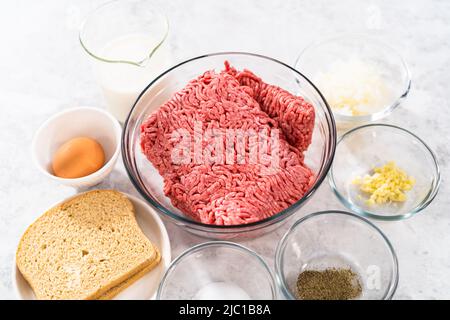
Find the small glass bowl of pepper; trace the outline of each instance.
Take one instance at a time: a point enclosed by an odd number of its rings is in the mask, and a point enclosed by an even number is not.
[[[340,211],[324,211],[311,214],[297,221],[288,231],[281,240],[276,251],[275,268],[277,279],[281,292],[286,299],[317,300],[352,300],[356,299],[383,300],[388,300],[392,298],[396,290],[399,276],[397,257],[392,245],[380,229],[366,219],[352,213]]]

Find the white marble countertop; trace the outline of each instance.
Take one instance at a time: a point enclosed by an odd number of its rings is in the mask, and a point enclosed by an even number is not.
[[[354,1],[238,1],[176,0],[162,4],[168,13],[172,25],[170,39],[176,62],[203,53],[234,50],[261,53],[292,64],[301,49],[312,40],[342,32],[361,32],[379,36],[403,54],[409,64],[413,79],[412,89],[405,103],[385,121],[411,130],[423,138],[436,152],[440,162],[443,179],[440,192],[432,204],[419,215],[406,221],[385,223],[376,222],[391,240],[398,254],[400,265],[400,283],[395,297],[407,299],[450,298],[450,213],[449,187],[446,178],[450,172],[450,106],[448,100],[448,84],[450,80],[450,3],[443,1],[370,1],[370,4]],[[17,1],[2,1],[0,25],[2,46],[0,53],[0,106],[2,123],[0,129],[0,298],[15,298],[11,281],[11,271],[16,244],[24,229],[46,209],[57,201],[75,193],[74,189],[54,184],[39,173],[30,161],[30,145],[33,134],[42,122],[51,115],[66,108],[83,105],[103,107],[105,103],[91,73],[88,58],[80,47],[77,37],[78,24],[85,14],[104,1],[73,0]],[[332,193],[327,183],[323,183],[313,199],[296,214],[297,218],[318,210],[343,208]],[[258,251],[271,265],[276,244],[289,225],[285,225],[272,234],[242,243]],[[101,184],[99,188],[114,188],[137,195],[120,162],[108,180]],[[171,237],[174,257],[186,248],[204,240],[180,231],[171,224],[168,228]]]

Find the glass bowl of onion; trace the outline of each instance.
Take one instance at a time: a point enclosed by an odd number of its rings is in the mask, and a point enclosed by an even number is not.
[[[387,44],[373,37],[364,35],[350,34],[327,39],[309,45],[299,55],[295,63],[295,68],[309,78],[319,89],[332,109],[338,128],[342,130],[349,129],[355,126],[381,119],[389,115],[407,97],[411,84],[411,76],[406,62],[400,54]]]

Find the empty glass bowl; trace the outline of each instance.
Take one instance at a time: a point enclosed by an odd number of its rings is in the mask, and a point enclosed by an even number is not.
[[[330,185],[340,201],[348,208],[361,215],[382,220],[398,220],[408,218],[422,210],[431,203],[438,191],[440,183],[440,172],[436,157],[427,144],[414,134],[400,127],[384,124],[371,124],[356,128],[344,134],[339,140],[334,161],[329,174]],[[361,177],[372,173],[373,168],[382,166],[393,160],[397,166],[415,179],[415,183],[411,190],[406,192],[406,202],[392,202],[381,205],[367,203],[368,196],[361,191],[359,185],[354,184],[353,180],[357,177]]]
[[[339,36],[314,43],[304,49],[299,56],[295,64],[295,68],[305,75],[318,87],[333,110],[338,129],[347,129],[361,124],[378,120],[390,114],[408,94],[411,83],[411,79],[408,67],[401,55],[388,45],[370,36],[354,34]],[[365,111],[353,115],[345,108],[338,108],[332,103],[341,103],[345,105],[351,105],[350,98],[354,98],[363,103],[368,99],[373,102],[361,108]],[[331,83],[329,85],[324,84],[325,80]],[[346,96],[340,96],[343,92]]]
[[[144,198],[164,216],[184,229],[201,236],[216,239],[227,240],[239,237],[253,238],[269,232],[280,225],[306,202],[320,185],[327,173],[332,161],[336,142],[336,132],[334,120],[331,111],[321,95],[308,79],[294,69],[283,63],[270,58],[255,54],[235,53],[219,53],[200,56],[181,63],[168,70],[151,82],[138,98],[125,124],[122,140],[122,150],[123,160],[130,179]],[[284,210],[265,219],[256,222],[243,225],[214,225],[201,223],[192,219],[173,206],[169,198],[164,195],[162,177],[141,151],[140,140],[141,125],[152,112],[156,110],[174,94],[186,86],[189,81],[196,78],[208,70],[223,71],[225,61],[229,62],[232,66],[240,70],[249,69],[268,83],[276,85],[295,94],[301,95],[315,107],[315,123],[312,142],[305,154],[305,162],[315,173],[315,180],[309,191],[299,200]]]
[[[157,294],[157,300],[219,300],[253,300],[276,299],[276,287],[274,278],[266,263],[254,252],[238,244],[222,241],[215,241],[201,244],[188,249],[173,261],[166,272],[160,284]]]
[[[300,273],[307,270],[323,270],[332,268],[339,269],[350,269],[358,276],[362,291],[359,299],[383,300],[392,298],[396,290],[398,282],[398,262],[394,249],[384,234],[370,221],[351,213],[340,211],[325,211],[311,214],[299,220],[289,229],[280,242],[276,251],[275,265],[277,280],[286,299],[296,299],[297,280]]]

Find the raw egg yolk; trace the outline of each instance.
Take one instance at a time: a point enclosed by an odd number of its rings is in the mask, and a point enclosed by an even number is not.
[[[53,156],[52,166],[53,172],[56,176],[63,178],[80,178],[92,174],[101,168],[105,162],[105,156],[103,148],[96,140],[86,137],[78,137],[70,140],[61,145]]]

